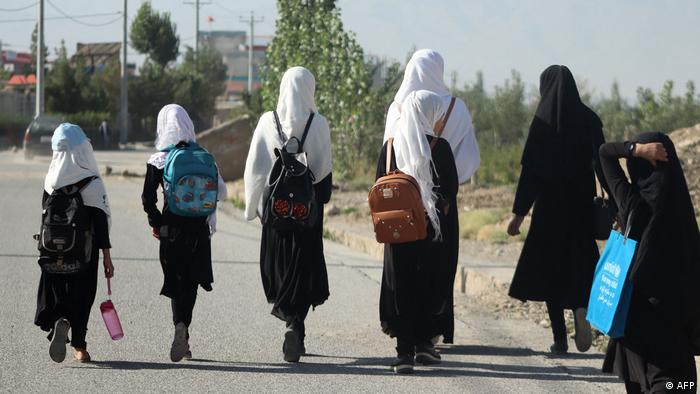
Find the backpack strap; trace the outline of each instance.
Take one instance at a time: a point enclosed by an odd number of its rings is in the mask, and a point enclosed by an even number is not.
[[[388,175],[391,171],[392,156],[393,146],[393,138],[389,138],[387,141],[387,145],[386,164],[386,168],[385,175]]]
[[[436,138],[433,138],[430,145],[431,149],[436,145],[441,136],[448,121],[456,101],[456,97],[452,96],[449,106],[445,115],[439,122],[437,130],[435,130],[436,134]]]
[[[315,114],[311,112],[309,117],[305,126],[304,132],[301,139],[299,147],[299,152],[301,152],[311,124]]]
[[[72,194],[81,192],[94,180],[98,178],[97,176],[91,176],[83,179],[71,185],[65,186],[59,189],[65,194]],[[69,191],[73,188],[78,188],[72,192]]]
[[[276,111],[273,111],[274,118],[277,131],[280,139],[281,139],[282,143],[286,143],[287,139],[282,130],[281,122],[280,122],[278,114]]]

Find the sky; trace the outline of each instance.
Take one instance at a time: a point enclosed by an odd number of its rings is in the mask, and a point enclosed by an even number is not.
[[[639,86],[648,87],[658,91],[666,80],[674,80],[677,94],[684,94],[686,81],[693,80],[700,85],[700,1],[693,0],[350,0],[339,0],[344,27],[353,32],[367,53],[404,62],[412,48],[433,48],[445,57],[446,82],[451,72],[457,72],[459,84],[473,81],[477,71],[483,71],[486,87],[504,83],[514,69],[519,71],[530,90],[534,91],[541,71],[551,64],[564,64],[570,67],[579,82],[596,95],[608,94],[613,81],[617,79],[624,97],[633,101]],[[201,0],[200,23],[200,30],[245,30],[248,26],[239,19],[253,12],[265,20],[256,25],[255,35],[272,36],[275,28],[276,4],[275,0]],[[45,21],[46,42],[51,51],[64,39],[70,55],[78,42],[121,41],[121,20],[99,27],[86,26],[67,19]],[[22,11],[7,11],[34,4],[37,0],[1,0],[0,5],[0,39],[13,50],[28,51],[33,21],[9,22],[16,19],[36,18],[38,5]],[[50,0],[46,0],[45,17],[61,16],[52,4],[68,15],[119,12],[123,4],[122,0]],[[194,6],[182,0],[151,0],[154,9],[171,12],[183,45],[192,45],[194,41]],[[101,24],[116,20],[118,14],[78,20],[86,23]],[[143,0],[128,0],[130,21]],[[131,48],[129,56],[138,63],[142,58]],[[213,23],[206,22],[209,16],[215,18]]]

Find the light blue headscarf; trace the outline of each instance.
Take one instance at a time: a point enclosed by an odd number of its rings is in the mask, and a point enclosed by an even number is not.
[[[88,206],[92,206],[101,209],[109,216],[111,215],[104,183],[100,177],[99,168],[95,158],[92,146],[86,135],[79,126],[68,123],[62,123],[54,131],[52,138],[52,144],[53,156],[44,184],[45,191],[50,194],[56,189],[71,185],[90,177],[97,177],[82,190],[83,203]]]
[[[57,152],[60,151],[66,151],[73,150],[87,140],[87,137],[82,129],[77,125],[69,123],[61,123],[54,131],[52,138],[52,150]]]

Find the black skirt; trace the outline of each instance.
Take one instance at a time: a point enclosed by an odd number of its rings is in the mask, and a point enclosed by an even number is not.
[[[261,241],[260,258],[261,279],[267,300],[273,305],[271,313],[278,318],[287,322],[305,316],[310,306],[315,307],[324,303],[329,296],[329,288],[327,271],[323,248],[323,205],[329,201],[331,193],[332,175],[328,175],[324,180],[314,185],[320,214],[316,225],[309,229],[303,229],[292,231],[279,231],[269,226],[263,225]]]
[[[644,392],[656,392],[664,389],[667,382],[696,382],[696,367],[690,338],[678,316],[682,315],[676,310],[653,305],[646,299],[633,291],[632,300],[628,314],[624,338],[610,340],[603,365],[603,372],[613,373],[625,381],[639,384]]]
[[[91,309],[96,296],[99,253],[100,249],[110,249],[109,229],[108,218],[105,212],[95,207],[85,206],[93,229],[93,241],[91,257],[85,270],[74,274],[48,274],[41,271],[37,295],[37,305],[34,322],[43,330],[48,332],[53,328],[56,321],[60,318],[67,318],[70,322],[71,326],[86,329]],[[50,196],[44,191],[43,202]]]
[[[169,214],[165,214],[162,221],[171,223],[161,227],[160,254],[160,261],[164,276],[164,282],[161,290],[161,294],[170,298],[177,298],[185,288],[189,288],[190,283],[197,283],[206,291],[212,291],[213,275],[211,252],[210,232],[205,218],[193,218],[200,220],[187,222],[179,221],[168,221]]]

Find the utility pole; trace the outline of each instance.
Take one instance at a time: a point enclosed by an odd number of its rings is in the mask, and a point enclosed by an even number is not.
[[[241,22],[249,23],[249,34],[248,57],[248,80],[247,89],[250,94],[253,90],[252,86],[254,77],[253,68],[253,62],[254,40],[254,27],[256,23],[260,23],[264,21],[264,17],[261,17],[257,20],[254,15],[254,11],[251,11],[249,19],[247,19],[242,17],[240,18]]]
[[[199,22],[200,0],[195,0],[195,36],[194,34],[195,39],[194,48],[195,58],[196,58],[198,54],[199,44]]]
[[[39,9],[37,35],[37,57],[36,86],[35,99],[36,103],[35,116],[38,117],[42,115],[44,111],[44,65],[45,61],[44,56],[44,0],[39,0]]]
[[[120,143],[125,144],[128,140],[128,123],[129,118],[128,103],[128,76],[127,53],[128,42],[127,37],[127,20],[128,22],[127,6],[128,0],[123,0],[123,30],[121,50],[121,87],[120,106],[121,110],[120,123]]]
[[[197,55],[199,47],[199,26],[200,18],[199,13],[201,6],[211,4],[211,2],[203,2],[199,0],[195,0],[194,2],[185,2],[185,4],[193,4],[195,8],[195,31],[194,38],[195,42],[193,47],[194,49],[195,59]]]
[[[0,72],[3,70],[4,66],[3,46],[3,43],[1,39],[0,42]]]

